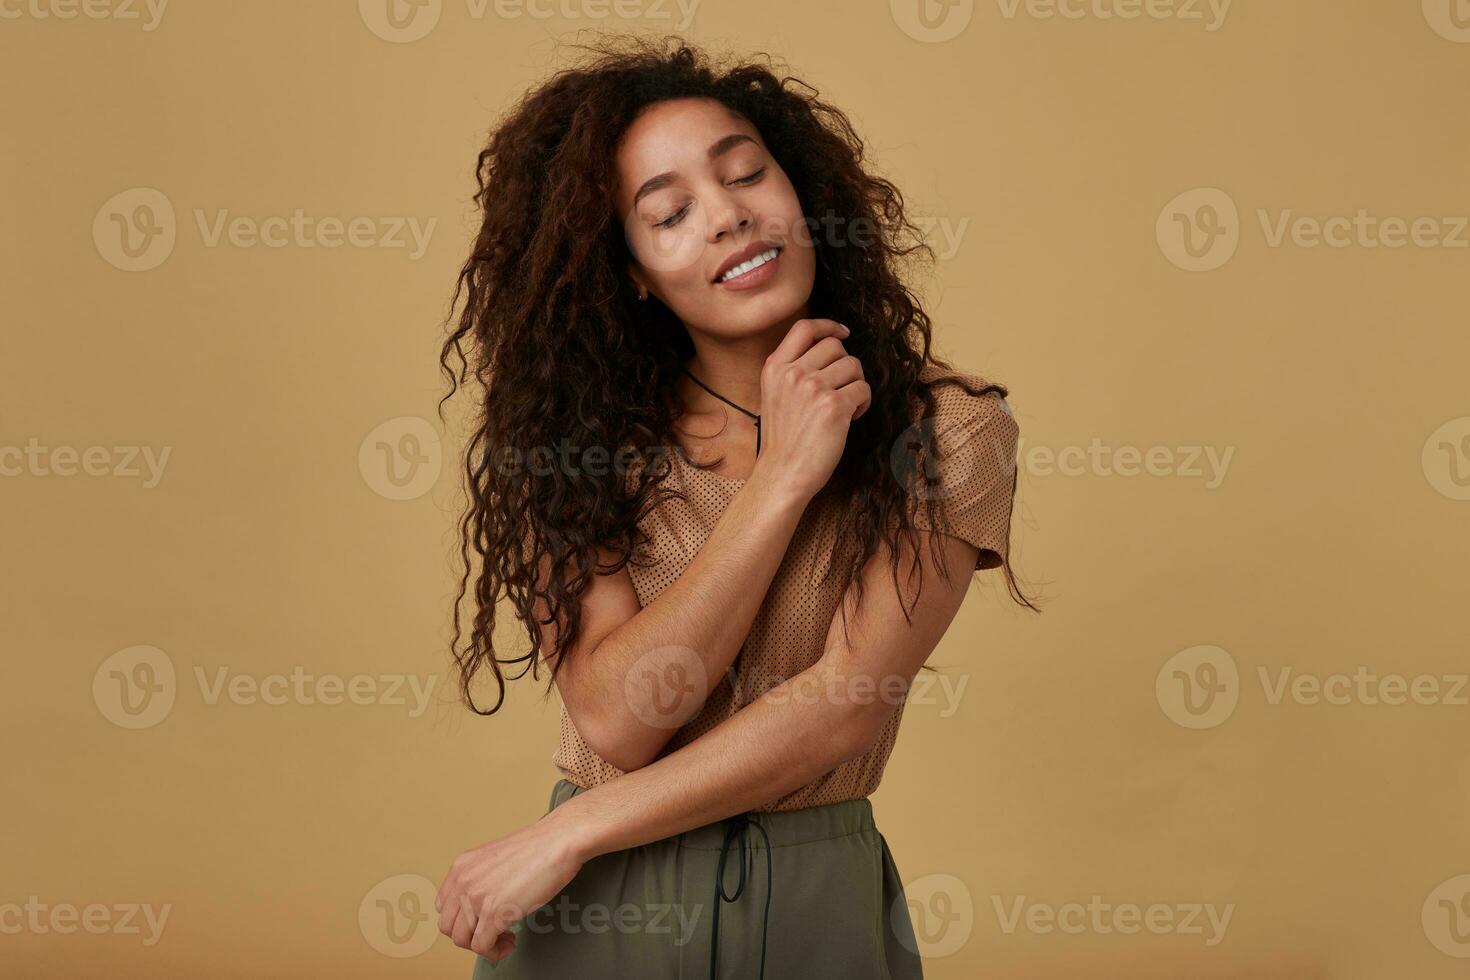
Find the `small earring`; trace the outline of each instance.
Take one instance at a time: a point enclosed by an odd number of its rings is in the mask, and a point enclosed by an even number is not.
[[[645,291],[640,291],[639,296],[639,301],[645,301],[648,297],[648,293]]]

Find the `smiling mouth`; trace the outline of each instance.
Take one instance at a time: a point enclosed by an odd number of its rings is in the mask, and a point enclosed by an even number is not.
[[[777,245],[773,247],[733,267],[724,274],[714,280],[714,284],[722,284],[754,270],[777,258],[783,249]]]

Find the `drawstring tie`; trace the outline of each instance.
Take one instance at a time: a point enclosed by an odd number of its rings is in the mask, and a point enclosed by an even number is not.
[[[766,933],[769,917],[772,877],[772,854],[769,836],[765,828],[747,812],[728,819],[725,839],[721,849],[717,867],[711,933],[710,980],[718,980],[717,967],[720,907],[723,901],[735,902],[744,891],[746,880],[747,848],[747,832],[749,827],[754,826],[764,838],[768,865],[765,909],[762,927],[762,939],[759,977],[763,978],[765,961]],[[740,861],[738,881],[733,894],[726,895],[723,884],[725,866],[731,844],[738,839]]]

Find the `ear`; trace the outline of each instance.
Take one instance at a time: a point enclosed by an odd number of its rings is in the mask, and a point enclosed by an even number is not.
[[[633,284],[635,292],[641,295],[651,295],[651,290],[649,285],[640,270],[630,264],[626,270],[629,277]]]

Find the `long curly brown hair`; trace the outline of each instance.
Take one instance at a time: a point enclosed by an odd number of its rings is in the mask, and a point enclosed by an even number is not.
[[[843,346],[860,359],[873,396],[869,409],[850,426],[843,455],[823,495],[845,507],[837,525],[847,537],[832,565],[861,600],[861,568],[885,539],[893,551],[894,588],[898,589],[898,532],[918,548],[908,503],[922,497],[934,529],[949,527],[934,495],[914,494],[891,449],[912,425],[912,400],[934,413],[932,386],[918,380],[924,362],[951,367],[930,352],[931,322],[897,272],[901,261],[919,252],[934,257],[908,218],[898,188],[864,169],[864,146],[844,114],[795,77],[778,77],[769,55],[721,62],[682,39],[623,36],[575,46],[592,52],[589,61],[557,73],[518,102],[498,123],[477,159],[475,202],[484,218],[455,286],[440,365],[450,384],[439,411],[472,371],[479,391],[464,461],[469,505],[459,525],[464,570],[455,601],[452,647],[465,703],[478,714],[493,714],[505,700],[506,678],[500,666],[525,662],[535,676],[542,655],[559,671],[580,631],[580,600],[597,565],[599,545],[620,557],[604,574],[641,560],[646,537],[637,526],[642,515],[679,492],[660,485],[670,466],[671,429],[682,413],[671,392],[681,366],[695,351],[686,329],[669,309],[656,301],[640,302],[625,271],[632,257],[614,206],[614,147],[639,112],[662,100],[692,97],[714,99],[751,122],[792,182],[809,223],[837,218],[871,232],[863,246],[835,247],[815,233],[817,269],[809,313],[853,326]],[[498,657],[492,637],[499,599],[508,598],[531,640],[528,653]],[[554,448],[624,460],[626,467],[503,465]],[[477,706],[470,685],[482,667],[494,674],[498,697],[488,710]],[[539,596],[555,626],[555,649],[544,653],[533,610]],[[476,568],[473,618],[466,639],[459,611]],[[1006,561],[1005,573],[1011,596],[1033,609]],[[972,394],[1008,393],[996,383],[980,389],[946,376]],[[543,557],[555,571],[544,589],[537,584]],[[943,569],[937,536],[932,543],[936,563]]]

